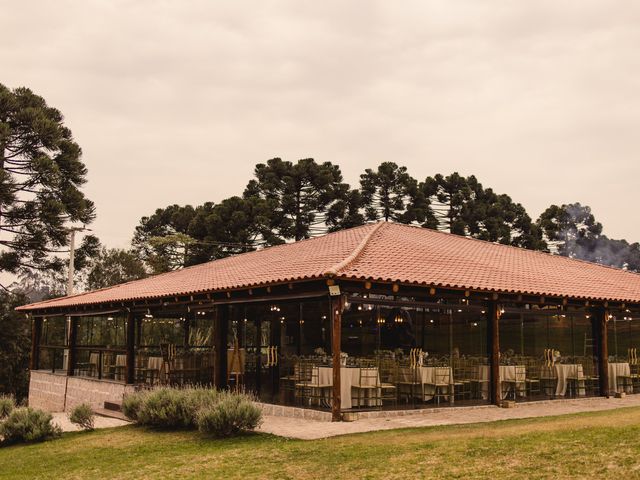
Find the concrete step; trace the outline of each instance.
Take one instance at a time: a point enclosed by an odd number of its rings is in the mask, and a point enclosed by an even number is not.
[[[96,409],[94,412],[95,414],[100,416],[109,418],[113,418],[121,420],[130,421],[126,417],[121,411],[117,411],[108,409]]]

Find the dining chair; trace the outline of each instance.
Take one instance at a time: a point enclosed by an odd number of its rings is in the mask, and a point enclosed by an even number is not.
[[[455,393],[455,399],[466,400],[472,398],[472,371],[469,362],[465,359],[458,359],[454,362],[453,373],[453,378],[452,382]]]
[[[356,406],[361,408],[372,407],[382,407],[381,396],[381,390],[379,376],[379,372],[377,367],[361,367],[359,373],[359,380],[357,384],[352,385],[352,389],[356,391]]]
[[[578,397],[584,389],[584,378],[583,365],[580,363],[574,363],[571,367],[570,371],[566,378],[567,382],[568,393],[570,397]]]
[[[544,361],[539,363],[540,377],[540,384],[542,393],[547,396],[551,398],[555,396],[558,380],[556,368],[552,365],[551,365],[546,358]]]
[[[518,395],[521,395],[526,392],[526,367],[523,365],[513,365],[514,373],[513,378],[507,379],[502,379],[501,383],[507,387],[506,395],[507,399],[511,393],[513,400],[516,400]]]
[[[378,365],[380,378],[381,399],[381,403],[389,402],[396,406],[397,406],[398,394],[398,389],[395,383],[394,383],[397,377],[397,366],[393,359],[387,358],[381,358]]]
[[[534,359],[531,358],[527,360],[527,373],[525,377],[525,392],[528,398],[538,395],[542,394],[541,366],[537,364]]]
[[[425,386],[429,386],[433,388],[433,398],[436,404],[439,405],[442,399],[447,399],[452,400],[455,394],[454,385],[452,381],[451,367],[439,366],[434,368],[432,383],[425,383]]]
[[[394,382],[397,388],[397,396],[400,401],[403,397],[408,405],[411,400],[412,404],[415,400],[422,387],[418,374],[418,368],[412,367],[407,363],[396,363],[396,367],[397,377]]]
[[[586,357],[584,360],[582,365],[583,369],[583,380],[585,392],[585,395],[590,396],[598,396],[600,392],[599,391],[599,375],[596,366],[592,357]]]

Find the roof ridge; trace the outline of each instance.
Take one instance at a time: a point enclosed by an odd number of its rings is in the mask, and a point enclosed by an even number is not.
[[[363,238],[360,242],[352,252],[352,253],[340,262],[334,265],[325,271],[323,275],[332,277],[337,275],[339,271],[345,268],[350,264],[355,261],[367,245],[369,241],[372,237],[381,227],[388,222],[378,222]]]
[[[445,236],[451,236],[462,239],[501,247],[505,247],[523,252],[529,252],[532,254],[541,255],[550,258],[556,258],[571,262],[578,262],[599,267],[602,267],[615,270],[615,271],[627,273],[635,275],[640,275],[640,273],[632,270],[627,270],[614,266],[577,258],[565,256],[546,251],[536,250],[518,246],[485,240],[465,235],[460,235],[449,232],[446,232],[413,224],[407,224],[396,222],[388,222],[392,225],[402,227],[408,227],[434,233]]]

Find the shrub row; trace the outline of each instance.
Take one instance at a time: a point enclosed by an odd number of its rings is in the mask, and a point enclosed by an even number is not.
[[[198,429],[203,433],[218,436],[228,436],[255,429],[261,423],[261,411],[255,404],[250,396],[241,393],[229,392],[222,392],[211,389],[201,388],[192,388],[178,389],[165,387],[149,391],[136,392],[125,396],[123,403],[123,413],[130,419],[141,425],[164,429]]]

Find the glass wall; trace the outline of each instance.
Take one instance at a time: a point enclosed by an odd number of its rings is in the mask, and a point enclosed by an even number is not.
[[[67,369],[68,355],[67,343],[68,329],[68,322],[67,317],[50,317],[42,319],[42,329],[40,341],[39,356],[39,363],[38,368],[44,370],[48,370],[55,372],[66,373]]]
[[[611,310],[607,323],[609,366],[609,392],[628,393],[640,393],[640,362],[638,358],[638,350],[640,346],[640,312],[627,309]]]
[[[229,384],[256,393],[263,401],[286,404],[294,404],[296,400],[295,378],[298,373],[301,359],[316,358],[326,363],[330,352],[331,339],[328,302],[322,301],[299,301],[234,305],[230,306],[230,320],[227,341],[227,367]]]
[[[408,297],[376,295],[352,295],[344,306],[341,329],[341,410],[387,408],[415,408],[486,403],[489,399],[488,324],[484,303],[464,299],[419,299]],[[333,385],[332,314],[328,298],[312,300],[253,303],[229,305],[226,352],[228,385],[255,393],[262,401],[313,408],[330,409]],[[506,304],[501,307],[499,323],[500,397],[520,401],[548,398],[579,397],[599,394],[598,361],[591,316],[586,308]],[[135,319],[135,381],[142,385],[212,383],[214,370],[214,311],[150,312]],[[77,325],[75,375],[123,382],[127,375],[127,314],[121,314],[69,318],[55,317],[43,319],[39,363],[41,369],[65,372],[69,360],[67,340],[72,322]],[[640,392],[640,363],[637,350],[640,343],[640,312],[612,311],[608,323],[610,391]]]
[[[563,310],[555,307],[546,307],[516,308],[507,306],[499,319],[500,351],[500,370],[502,394],[503,398],[520,401],[546,398],[575,397],[599,394],[597,360],[590,316],[584,309],[573,309]]]
[[[111,380],[124,381],[126,374],[126,316],[122,314],[104,316],[90,316],[73,318],[72,321],[77,323],[77,327],[75,375],[92,377]]]
[[[212,383],[214,372],[214,324],[215,312],[200,310],[171,313],[161,312],[146,315],[138,322],[136,336],[136,363],[135,370],[136,382],[149,385],[162,384],[200,384],[207,385]]]
[[[413,298],[372,296],[369,300],[352,298],[352,303],[347,305],[343,314],[342,333],[342,350],[344,375],[352,385],[351,408],[369,408],[376,406],[383,408],[419,408],[424,406],[484,403],[488,398],[488,377],[486,316],[481,305],[470,305],[465,301],[414,306],[417,302]],[[379,390],[364,388],[373,382]],[[370,369],[368,378],[363,377],[365,369]],[[376,394],[378,398],[366,398]]]

